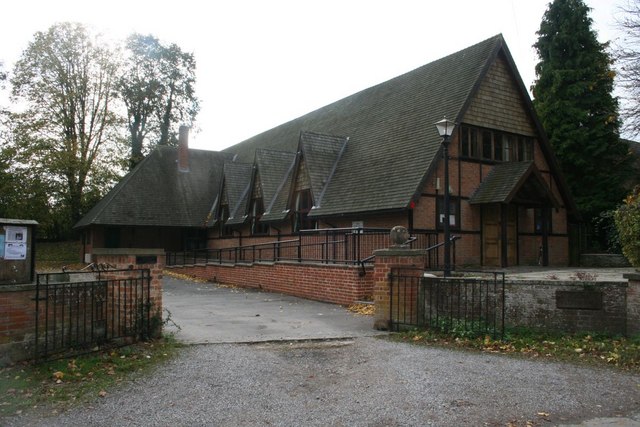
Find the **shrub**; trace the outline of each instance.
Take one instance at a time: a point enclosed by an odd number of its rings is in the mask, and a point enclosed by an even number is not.
[[[618,208],[615,213],[615,222],[619,235],[622,251],[625,256],[634,267],[640,268],[640,184],[634,188],[634,190],[626,198],[623,205]]]

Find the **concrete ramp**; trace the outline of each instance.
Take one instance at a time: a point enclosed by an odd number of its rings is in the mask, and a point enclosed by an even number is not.
[[[216,284],[191,281],[165,276],[163,280],[163,305],[170,313],[170,321],[164,330],[173,333],[179,341],[190,344],[203,343],[243,343],[267,341],[317,339],[330,339],[370,336],[382,333],[373,329],[374,316],[364,316],[350,312],[342,306],[308,300],[286,295],[263,292],[256,290],[221,286]]]

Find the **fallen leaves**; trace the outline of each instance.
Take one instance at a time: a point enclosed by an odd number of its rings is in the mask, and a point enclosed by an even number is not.
[[[351,312],[361,315],[363,315],[370,316],[375,314],[375,305],[371,304],[358,303],[354,303],[354,304],[349,305],[347,309]]]

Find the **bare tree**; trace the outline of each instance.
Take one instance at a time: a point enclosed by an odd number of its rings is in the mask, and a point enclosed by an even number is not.
[[[619,26],[623,33],[623,38],[618,44],[616,51],[616,58],[618,66],[618,80],[622,87],[626,89],[621,111],[622,115],[625,120],[624,130],[628,133],[634,136],[640,135],[640,21],[640,0],[629,0],[626,5],[620,8],[621,13],[617,21]]]

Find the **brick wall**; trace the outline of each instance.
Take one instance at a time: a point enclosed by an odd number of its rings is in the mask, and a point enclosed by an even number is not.
[[[35,285],[29,283],[29,285],[5,286],[0,287],[0,329],[0,366],[28,358],[33,352],[33,346],[35,334],[35,301],[32,300],[35,296]]]
[[[582,331],[615,334],[625,334],[627,330],[627,315],[628,311],[627,290],[627,282],[589,282],[531,281],[515,281],[506,284],[505,293],[505,324],[509,326],[521,326],[539,329],[572,332]],[[584,293],[601,295],[601,309],[588,308],[576,302]],[[567,293],[576,307],[568,308],[560,307],[559,293]],[[629,305],[630,312],[637,308],[640,301]]]
[[[178,267],[167,267],[171,271],[192,276],[220,283],[260,289],[271,292],[278,292],[309,299],[345,305],[351,304],[355,301],[371,298],[373,288],[373,267],[367,267],[365,277],[360,277],[361,268],[357,266],[319,264],[287,262],[275,263],[229,264],[207,264]]]
[[[413,267],[419,267],[423,265],[424,261],[424,251],[398,248],[389,248],[375,251],[375,264],[373,274],[373,296],[376,312],[374,324],[374,328],[381,330],[389,330],[390,300],[390,296],[389,275],[394,268]]]
[[[93,262],[100,264],[108,264],[118,269],[149,269],[151,276],[150,292],[151,312],[152,315],[162,315],[162,275],[165,264],[164,250],[160,249],[120,248],[109,249],[101,248],[96,248],[93,253]]]
[[[594,332],[632,336],[640,335],[640,273],[624,275],[630,282],[608,282],[514,281],[505,283],[505,325],[566,332]],[[393,268],[421,266],[420,251],[388,249],[377,251],[373,274],[373,290],[376,309],[375,329],[389,329],[390,313],[390,287],[389,274]],[[412,307],[397,307],[393,304],[399,318],[408,318],[403,313],[411,313]],[[415,303],[414,299],[403,295],[409,303]],[[412,274],[420,274],[420,270],[414,270]],[[394,301],[399,301],[398,296],[394,296]]]
[[[32,358],[34,354],[35,328],[36,305],[35,304],[36,288],[35,284],[25,284],[12,286],[0,286],[0,349],[0,366]],[[150,296],[152,304],[152,313],[162,313],[162,287],[161,282],[164,265],[164,250],[124,249],[94,249],[94,262],[110,264],[122,269],[135,268],[149,268],[152,276]],[[152,255],[157,256],[157,263],[139,264],[135,261],[143,259],[136,257]],[[41,321],[44,322],[43,312]]]
[[[627,298],[627,334],[630,336],[640,336],[640,270],[635,273],[625,274],[624,277],[628,279]]]

